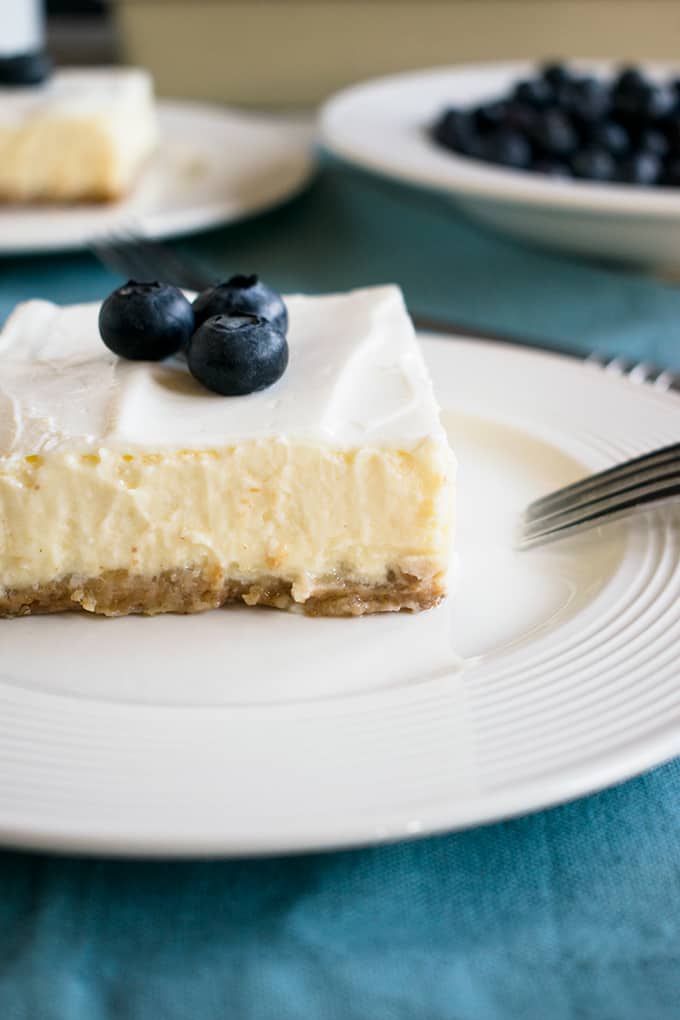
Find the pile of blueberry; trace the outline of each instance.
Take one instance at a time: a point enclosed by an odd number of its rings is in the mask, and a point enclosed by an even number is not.
[[[455,152],[490,163],[560,177],[641,185],[680,186],[680,78],[658,85],[635,67],[624,68],[610,80],[578,74],[562,64],[554,63],[542,68],[534,77],[517,82],[508,95],[470,109],[448,108],[432,127],[432,137],[440,145]]]
[[[106,346],[119,356],[133,360],[160,360],[180,352],[185,354],[190,373],[207,388],[222,395],[243,395],[267,388],[282,376],[288,364],[288,346],[286,338],[288,319],[286,307],[282,297],[254,276],[237,275],[204,291],[191,303],[178,288],[162,283],[129,281],[110,295],[101,306],[99,317],[99,332]]]

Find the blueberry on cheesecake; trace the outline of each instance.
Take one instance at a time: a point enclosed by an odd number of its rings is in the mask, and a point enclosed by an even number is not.
[[[217,315],[255,315],[267,320],[284,335],[288,328],[288,317],[286,307],[281,295],[262,282],[256,274],[244,275],[239,274],[233,276],[225,282],[216,284],[200,293],[193,303],[196,325],[200,326],[207,318]]]
[[[113,353],[131,360],[160,360],[174,354],[188,344],[195,327],[193,307],[180,289],[157,282],[139,282],[131,280],[111,294],[102,304],[98,319],[99,332],[105,344]]]

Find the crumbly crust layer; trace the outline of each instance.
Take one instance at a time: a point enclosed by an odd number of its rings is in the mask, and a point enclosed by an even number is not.
[[[96,577],[86,578],[70,576],[30,588],[0,590],[0,617],[8,618],[29,615],[81,610],[105,616],[119,616],[132,614],[189,613],[204,611],[241,601],[251,606],[261,605],[282,609],[300,608],[306,615],[335,617],[358,616],[370,613],[405,610],[416,611],[431,608],[440,602],[446,594],[444,579],[439,572],[426,577],[417,577],[398,568],[390,570],[384,582],[373,584],[350,579],[322,583],[303,602],[295,601],[292,582],[264,575],[253,582],[226,578],[218,571],[211,572],[201,569],[182,568],[163,572],[153,577],[142,577],[123,570],[107,571]]]
[[[26,196],[21,190],[14,191],[0,190],[0,205],[33,206],[43,207],[57,205],[75,206],[85,204],[112,204],[121,200],[128,194],[131,189],[123,189],[115,185],[102,182],[92,186],[72,197],[66,198],[57,192]]]

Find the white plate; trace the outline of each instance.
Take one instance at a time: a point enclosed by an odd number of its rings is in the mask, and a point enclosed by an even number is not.
[[[506,63],[445,68],[408,73],[355,85],[330,98],[321,113],[321,133],[327,147],[344,158],[376,172],[454,195],[460,208],[492,226],[533,241],[575,252],[629,261],[680,264],[680,189],[648,188],[553,179],[543,175],[494,166],[454,154],[434,144],[427,130],[446,106],[466,107],[504,95],[511,84],[536,72],[536,63]],[[588,73],[611,74],[615,65],[581,60],[573,65]],[[646,68],[650,75],[660,79],[678,74],[678,66],[656,65]]]
[[[117,227],[132,228],[155,238],[184,234],[232,222],[274,206],[300,191],[314,172],[313,128],[308,119],[290,116],[267,116],[196,103],[161,100],[158,105],[161,134],[160,148],[128,198],[112,205],[10,207],[0,209],[0,254],[33,253],[83,248],[91,239]]]
[[[165,854],[242,854],[364,843],[486,822],[572,798],[635,774],[680,752],[680,535],[668,509],[541,551],[517,553],[511,548],[514,514],[527,500],[582,473],[679,436],[680,401],[567,359],[505,347],[431,338],[423,345],[460,461],[458,591],[439,609],[418,615],[388,615],[350,620],[312,619],[273,611],[232,608],[192,617],[100,619],[72,615],[0,621],[0,839],[6,843],[107,852]]]

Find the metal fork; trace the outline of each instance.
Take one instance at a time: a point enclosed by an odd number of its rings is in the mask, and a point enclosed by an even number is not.
[[[639,456],[559,489],[531,503],[524,512],[521,523],[521,531],[517,544],[519,548],[525,549],[552,541],[614,519],[620,519],[659,502],[680,496],[680,443],[675,443]]]

